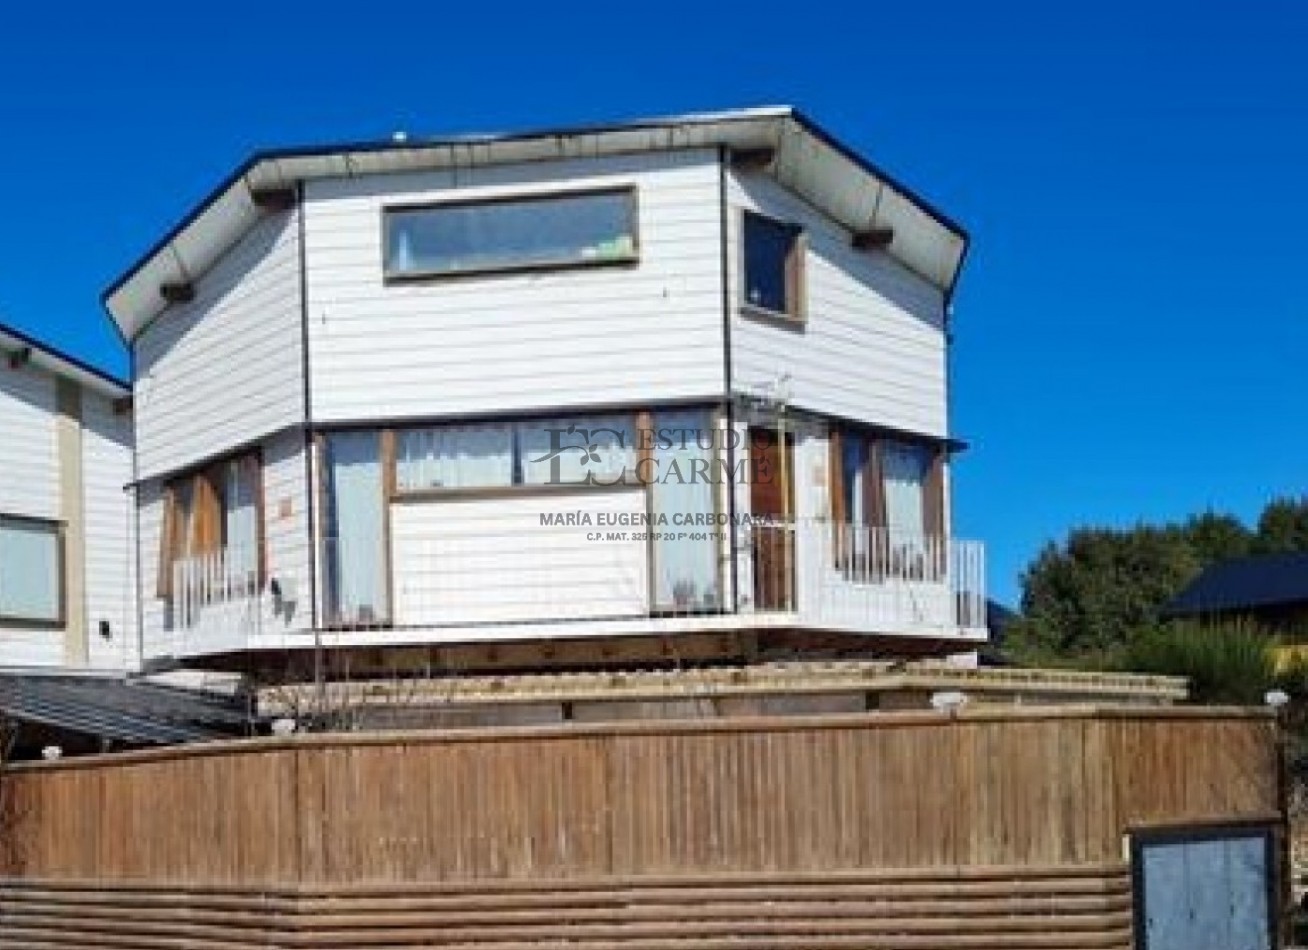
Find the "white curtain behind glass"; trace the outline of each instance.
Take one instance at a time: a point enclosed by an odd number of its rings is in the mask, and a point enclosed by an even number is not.
[[[720,603],[717,561],[718,543],[714,538],[720,527],[695,523],[702,517],[715,514],[715,487],[711,482],[716,456],[713,446],[715,431],[708,412],[688,411],[657,414],[654,425],[659,437],[654,446],[654,481],[652,492],[654,516],[665,515],[669,524],[657,523],[655,547],[656,603],[659,608],[684,610],[716,608]]]
[[[380,456],[380,435],[376,432],[333,433],[327,440],[327,465],[331,494],[331,517],[329,522],[327,543],[335,620],[344,623],[364,623],[384,620],[388,615],[385,574],[383,477]]]
[[[627,472],[634,477],[636,460],[634,421],[630,416],[608,416],[545,421],[521,424],[519,432],[524,484],[551,484],[556,470],[558,484],[584,483],[589,475],[598,484],[616,484]],[[554,455],[554,430],[562,430],[557,433],[559,453]]]
[[[509,427],[480,426],[414,430],[399,432],[397,448],[397,485],[402,490],[419,490],[433,488],[469,488],[505,486],[513,484],[513,433]]]
[[[927,451],[919,447],[887,442],[884,447],[883,464],[888,529],[893,537],[920,536],[924,534],[924,487],[930,461]]]
[[[57,527],[50,525],[11,521],[0,521],[0,617],[34,621],[57,621],[59,617],[60,584]]]
[[[226,554],[230,568],[236,571],[251,573],[255,572],[258,562],[258,509],[256,497],[257,475],[257,463],[250,459],[231,462],[225,466],[225,483],[223,487],[224,530]]]

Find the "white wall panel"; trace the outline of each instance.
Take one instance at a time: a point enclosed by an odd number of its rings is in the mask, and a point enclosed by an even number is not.
[[[437,173],[401,174],[310,182],[305,206],[313,411],[315,422],[488,413],[695,397],[721,398],[723,379],[718,168],[714,151],[582,160]],[[386,204],[634,184],[638,190],[640,263],[517,274],[470,276],[387,284],[382,279],[382,209]]]
[[[140,477],[153,477],[216,455],[303,421],[303,376],[298,211],[264,217],[197,283],[195,300],[169,308],[137,339],[136,419]]]
[[[798,407],[934,436],[947,435],[946,358],[943,297],[937,289],[882,252],[854,250],[849,233],[764,175],[732,174],[728,186],[728,231],[732,271],[732,384],[737,392],[756,392],[788,374],[791,403]],[[804,226],[808,243],[805,271],[807,321],[801,325],[739,312],[742,257],[740,238],[742,208]]]

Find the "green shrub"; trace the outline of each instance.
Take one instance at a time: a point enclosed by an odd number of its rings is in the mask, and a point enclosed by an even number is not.
[[[1283,674],[1278,674],[1274,651],[1276,641],[1252,625],[1237,623],[1215,626],[1202,626],[1192,623],[1178,623],[1139,632],[1128,641],[1117,665],[1124,671],[1185,677],[1189,680],[1191,701],[1198,703],[1261,705],[1268,690],[1277,687],[1285,688]],[[1302,689],[1297,688],[1290,693],[1303,695]]]

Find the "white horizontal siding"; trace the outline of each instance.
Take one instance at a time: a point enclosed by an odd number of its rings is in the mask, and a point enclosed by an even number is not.
[[[59,491],[56,431],[56,380],[50,373],[28,366],[11,369],[6,362],[0,362],[0,513],[54,519],[59,517]]]
[[[694,152],[554,162],[440,173],[402,174],[313,182],[306,187],[305,221],[313,412],[314,422],[475,414],[685,398],[720,398],[723,390],[718,174],[715,152]],[[478,276],[389,285],[382,280],[381,213],[385,204],[633,184],[638,192],[640,262],[631,266],[603,266],[527,274]]]
[[[56,434],[56,381],[52,374],[28,365],[13,370],[4,360],[0,365],[0,514],[17,515],[56,520],[60,517],[59,468]],[[0,620],[0,666],[44,666],[62,664],[65,637],[62,630],[36,629],[18,626],[7,627]]]
[[[159,588],[160,547],[165,506],[161,479],[142,482],[137,488],[137,540],[141,565],[138,585],[141,629],[139,634],[141,656],[144,661],[173,655],[174,649],[166,625],[167,611],[165,602],[157,596]]]
[[[168,308],[137,340],[136,420],[139,476],[153,477],[217,455],[303,420],[303,382],[301,288],[298,211],[264,217],[197,283],[195,300]]]
[[[264,467],[263,472],[265,523],[268,577],[277,579],[287,599],[280,615],[265,617],[265,624],[288,630],[311,628],[310,537],[308,523],[308,487],[306,482],[305,449],[302,434],[297,431],[282,434],[265,443],[263,451]]]
[[[798,407],[934,436],[947,435],[946,356],[943,297],[940,291],[880,251],[857,251],[850,246],[850,234],[766,176],[731,174],[728,190],[728,220],[732,329],[732,384],[737,392],[759,391],[788,373],[791,404]],[[808,243],[805,271],[807,321],[802,327],[739,312],[742,253],[739,240],[742,208],[804,226]]]
[[[641,532],[624,531],[625,540],[596,539],[613,529],[593,526],[542,526],[541,514],[560,511],[585,512],[597,524],[606,516],[635,518],[646,513],[645,490],[629,487],[575,494],[561,505],[556,493],[540,492],[493,499],[467,499],[391,505],[391,517],[396,623],[402,626],[500,622],[531,622],[645,615],[649,608],[649,571],[647,543],[634,537]]]
[[[82,402],[83,512],[85,531],[85,578],[88,661],[92,667],[126,669],[134,667],[137,659],[135,608],[132,596],[135,574],[133,495],[126,489],[132,479],[131,416],[113,411],[112,399],[84,390]],[[100,634],[101,621],[109,623],[109,637]]]

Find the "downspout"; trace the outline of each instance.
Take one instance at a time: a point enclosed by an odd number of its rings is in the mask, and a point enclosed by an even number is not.
[[[134,525],[132,541],[135,563],[134,590],[133,595],[136,618],[136,671],[138,675],[144,671],[145,664],[144,651],[144,594],[141,549],[140,482],[136,419],[137,356],[135,338],[128,345],[129,369],[128,377],[132,400],[129,421],[132,467],[132,483],[127,490],[131,490],[133,509],[132,517]]]
[[[739,612],[739,571],[738,540],[736,530],[737,501],[734,477],[736,456],[735,435],[735,408],[733,395],[729,256],[728,239],[729,216],[727,194],[727,171],[729,152],[727,145],[718,145],[720,275],[723,339],[723,367],[728,485],[727,500],[732,602],[729,613]]]
[[[308,296],[305,200],[305,187],[302,181],[296,184],[299,246],[299,286],[301,317],[301,364],[303,395],[303,441],[306,524],[308,564],[308,590],[311,626],[314,633],[315,650],[314,665],[315,682],[320,682],[322,659],[318,603],[318,546],[316,536],[317,511],[316,506],[317,487],[315,483],[313,462],[314,436],[311,407],[310,346]]]

